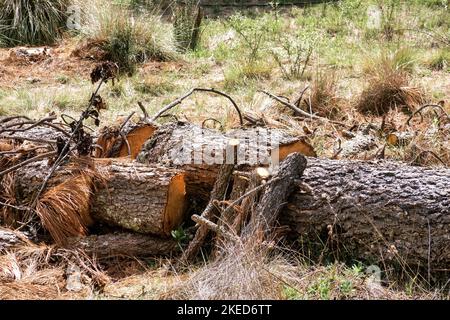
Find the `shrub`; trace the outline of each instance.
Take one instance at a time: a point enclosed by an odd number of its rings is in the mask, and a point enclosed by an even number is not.
[[[368,79],[366,88],[363,91],[357,103],[357,109],[362,113],[366,114],[383,115],[393,108],[400,107],[404,110],[411,111],[423,101],[423,92],[419,88],[410,86],[409,76],[404,62],[404,58],[400,59],[398,55],[394,54],[389,56],[382,54],[378,59],[372,62],[373,67],[366,69]]]
[[[310,102],[310,107],[313,113],[323,117],[332,118],[330,119],[336,118],[339,114],[341,110],[342,99],[337,96],[337,78],[335,73],[325,73],[318,70],[313,78],[311,89]]]
[[[166,35],[171,32],[156,14],[149,13],[145,13],[134,16],[131,11],[122,6],[113,5],[99,1],[97,11],[90,16],[84,25],[82,32],[89,37],[91,43],[96,43],[104,53],[104,58],[112,61],[118,64],[121,72],[125,72],[131,74],[135,71],[137,64],[152,60],[164,61],[174,59],[175,55],[172,40]],[[90,10],[89,7],[84,10]]]
[[[38,45],[51,44],[60,38],[66,27],[66,12],[70,2],[69,0],[0,0],[0,43],[7,46],[26,45]]]

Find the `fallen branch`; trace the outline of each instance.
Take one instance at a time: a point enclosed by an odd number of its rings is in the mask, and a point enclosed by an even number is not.
[[[323,121],[330,123],[339,125],[343,126],[347,126],[346,124],[341,122],[332,120],[309,113],[306,112],[302,110],[293,104],[286,101],[281,98],[280,97],[273,94],[264,90],[259,91],[267,95],[273,99],[281,103],[292,110],[296,113],[306,117]]]
[[[150,119],[150,123],[153,123],[166,112],[179,104],[184,100],[196,92],[210,92],[226,97],[233,105],[235,109],[238,114],[241,126],[243,125],[243,119],[242,114],[239,108],[233,99],[228,95],[222,92],[212,88],[211,89],[201,88],[194,88],[190,90],[185,94],[169,104],[164,107],[155,115]]]

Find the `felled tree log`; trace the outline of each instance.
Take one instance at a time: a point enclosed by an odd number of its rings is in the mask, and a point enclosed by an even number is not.
[[[141,150],[145,142],[152,136],[156,129],[154,125],[143,123],[137,123],[129,121],[123,127],[119,126],[107,127],[103,128],[96,142],[98,146],[95,151],[94,156],[97,158],[105,158],[130,157],[131,159],[135,159]]]
[[[88,254],[103,257],[121,255],[136,257],[146,257],[154,255],[165,255],[169,254],[177,249],[177,242],[171,239],[164,239],[136,233],[112,233],[114,234],[95,235],[79,238],[71,238],[65,248],[73,249],[80,249]]]
[[[166,236],[183,221],[185,210],[185,176],[180,170],[167,168],[157,165],[145,165],[124,159],[94,159],[93,164],[97,176],[102,178],[91,198],[91,207],[90,214],[94,219],[137,232]],[[33,197],[34,193],[38,190],[49,169],[46,161],[40,161],[21,168],[16,174],[15,184],[19,199],[25,202]],[[47,191],[59,184],[72,178],[80,168],[72,165],[60,170],[50,182]]]
[[[408,264],[427,268],[429,264],[432,271],[450,266],[450,169],[414,167],[390,162],[377,162],[332,160],[308,158],[307,168],[304,172],[302,181],[310,186],[312,193],[301,191],[294,193],[289,200],[289,204],[281,215],[281,222],[290,226],[294,237],[314,241],[321,237],[322,242],[341,249],[341,253],[350,253],[353,258],[367,258],[373,261],[390,260],[402,264]]]
[[[234,163],[235,156],[226,152],[230,140],[239,140],[237,151],[237,168],[246,168],[271,164],[276,160],[281,161],[294,151],[309,156],[316,156],[314,150],[303,138],[290,135],[282,130],[259,128],[231,130],[224,134],[215,130],[205,129],[189,123],[178,122],[162,126],[155,131],[151,139],[146,142],[137,158],[138,163],[159,163],[169,167],[181,168],[186,172],[188,184],[187,188],[188,194],[199,196],[207,200],[214,184],[220,165],[224,163]]]

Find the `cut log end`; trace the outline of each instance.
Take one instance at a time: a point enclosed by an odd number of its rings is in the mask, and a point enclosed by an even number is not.
[[[181,224],[184,219],[184,214],[186,210],[186,191],[185,174],[178,174],[171,179],[170,184],[168,189],[167,202],[165,209],[163,221],[163,230],[165,234],[169,235],[171,231],[177,228]]]
[[[293,153],[297,152],[305,156],[316,157],[317,155],[313,147],[308,143],[304,141],[300,140],[292,143],[280,146],[279,151],[279,157],[280,161],[282,161],[289,155]]]
[[[134,129],[129,132],[126,137],[129,145],[130,151],[130,155],[132,159],[136,159],[137,156],[141,150],[144,144],[147,140],[151,138],[156,129],[153,125],[146,125],[145,126],[141,126]],[[122,143],[122,145],[118,155],[118,157],[125,157],[129,156],[128,151],[128,147],[126,143]]]
[[[149,123],[144,125],[137,125],[127,132],[123,129],[122,134],[127,138],[125,142],[117,128],[111,131],[107,130],[101,135],[99,137],[96,143],[99,147],[95,152],[94,157],[99,158],[111,158],[126,157],[130,156],[131,159],[135,159],[141,150],[145,142],[152,137],[157,128]]]

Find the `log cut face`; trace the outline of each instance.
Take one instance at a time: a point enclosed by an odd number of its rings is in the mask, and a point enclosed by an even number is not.
[[[179,226],[183,220],[186,207],[185,197],[186,192],[184,174],[177,169],[168,169],[157,165],[147,166],[134,162],[105,160],[107,165],[97,166],[98,170],[106,177],[105,183],[101,185],[95,195],[91,212],[95,219],[138,232],[165,236],[169,236],[171,231]]]
[[[102,177],[91,197],[90,213],[95,220],[141,233],[147,233],[162,236],[170,236],[170,231],[177,228],[183,220],[186,209],[186,190],[184,173],[174,168],[167,168],[157,165],[145,165],[126,159],[95,159],[93,163],[96,175]],[[21,168],[15,175],[15,186],[19,203],[27,203],[41,186],[49,169],[47,161],[39,161]],[[63,167],[57,173],[49,182],[47,190],[65,181],[69,181],[74,173],[73,168]]]
[[[94,151],[94,157],[99,158],[107,158],[126,157],[130,156],[131,159],[135,159],[141,150],[145,142],[152,136],[156,129],[156,127],[150,124],[134,123],[130,122],[125,125],[121,132],[119,132],[119,127],[106,127],[101,130],[101,133],[96,142],[99,147]],[[126,141],[122,138],[126,137]]]
[[[191,124],[179,122],[162,126],[154,133],[152,138],[146,142],[136,161],[143,163],[158,163],[170,167],[182,168],[186,173],[188,193],[208,200],[210,192],[214,183],[221,164],[227,163],[232,164],[237,162],[237,167],[242,169],[259,166],[268,166],[277,158],[281,161],[288,155],[295,152],[310,156],[316,155],[312,147],[300,137],[294,137],[281,130],[260,128],[232,130],[224,134],[215,130],[207,129]],[[230,152],[230,140],[238,140],[239,144],[234,152]]]
[[[450,260],[450,169],[423,168],[383,162],[341,161],[309,158],[302,180],[312,188],[313,194],[297,192],[289,200],[289,204],[282,214],[282,223],[289,225],[296,236],[317,240],[318,235],[326,235],[332,226],[333,234],[331,239],[333,243],[354,253],[358,257],[372,259],[376,258],[425,267],[430,263],[431,269],[448,268]]]

